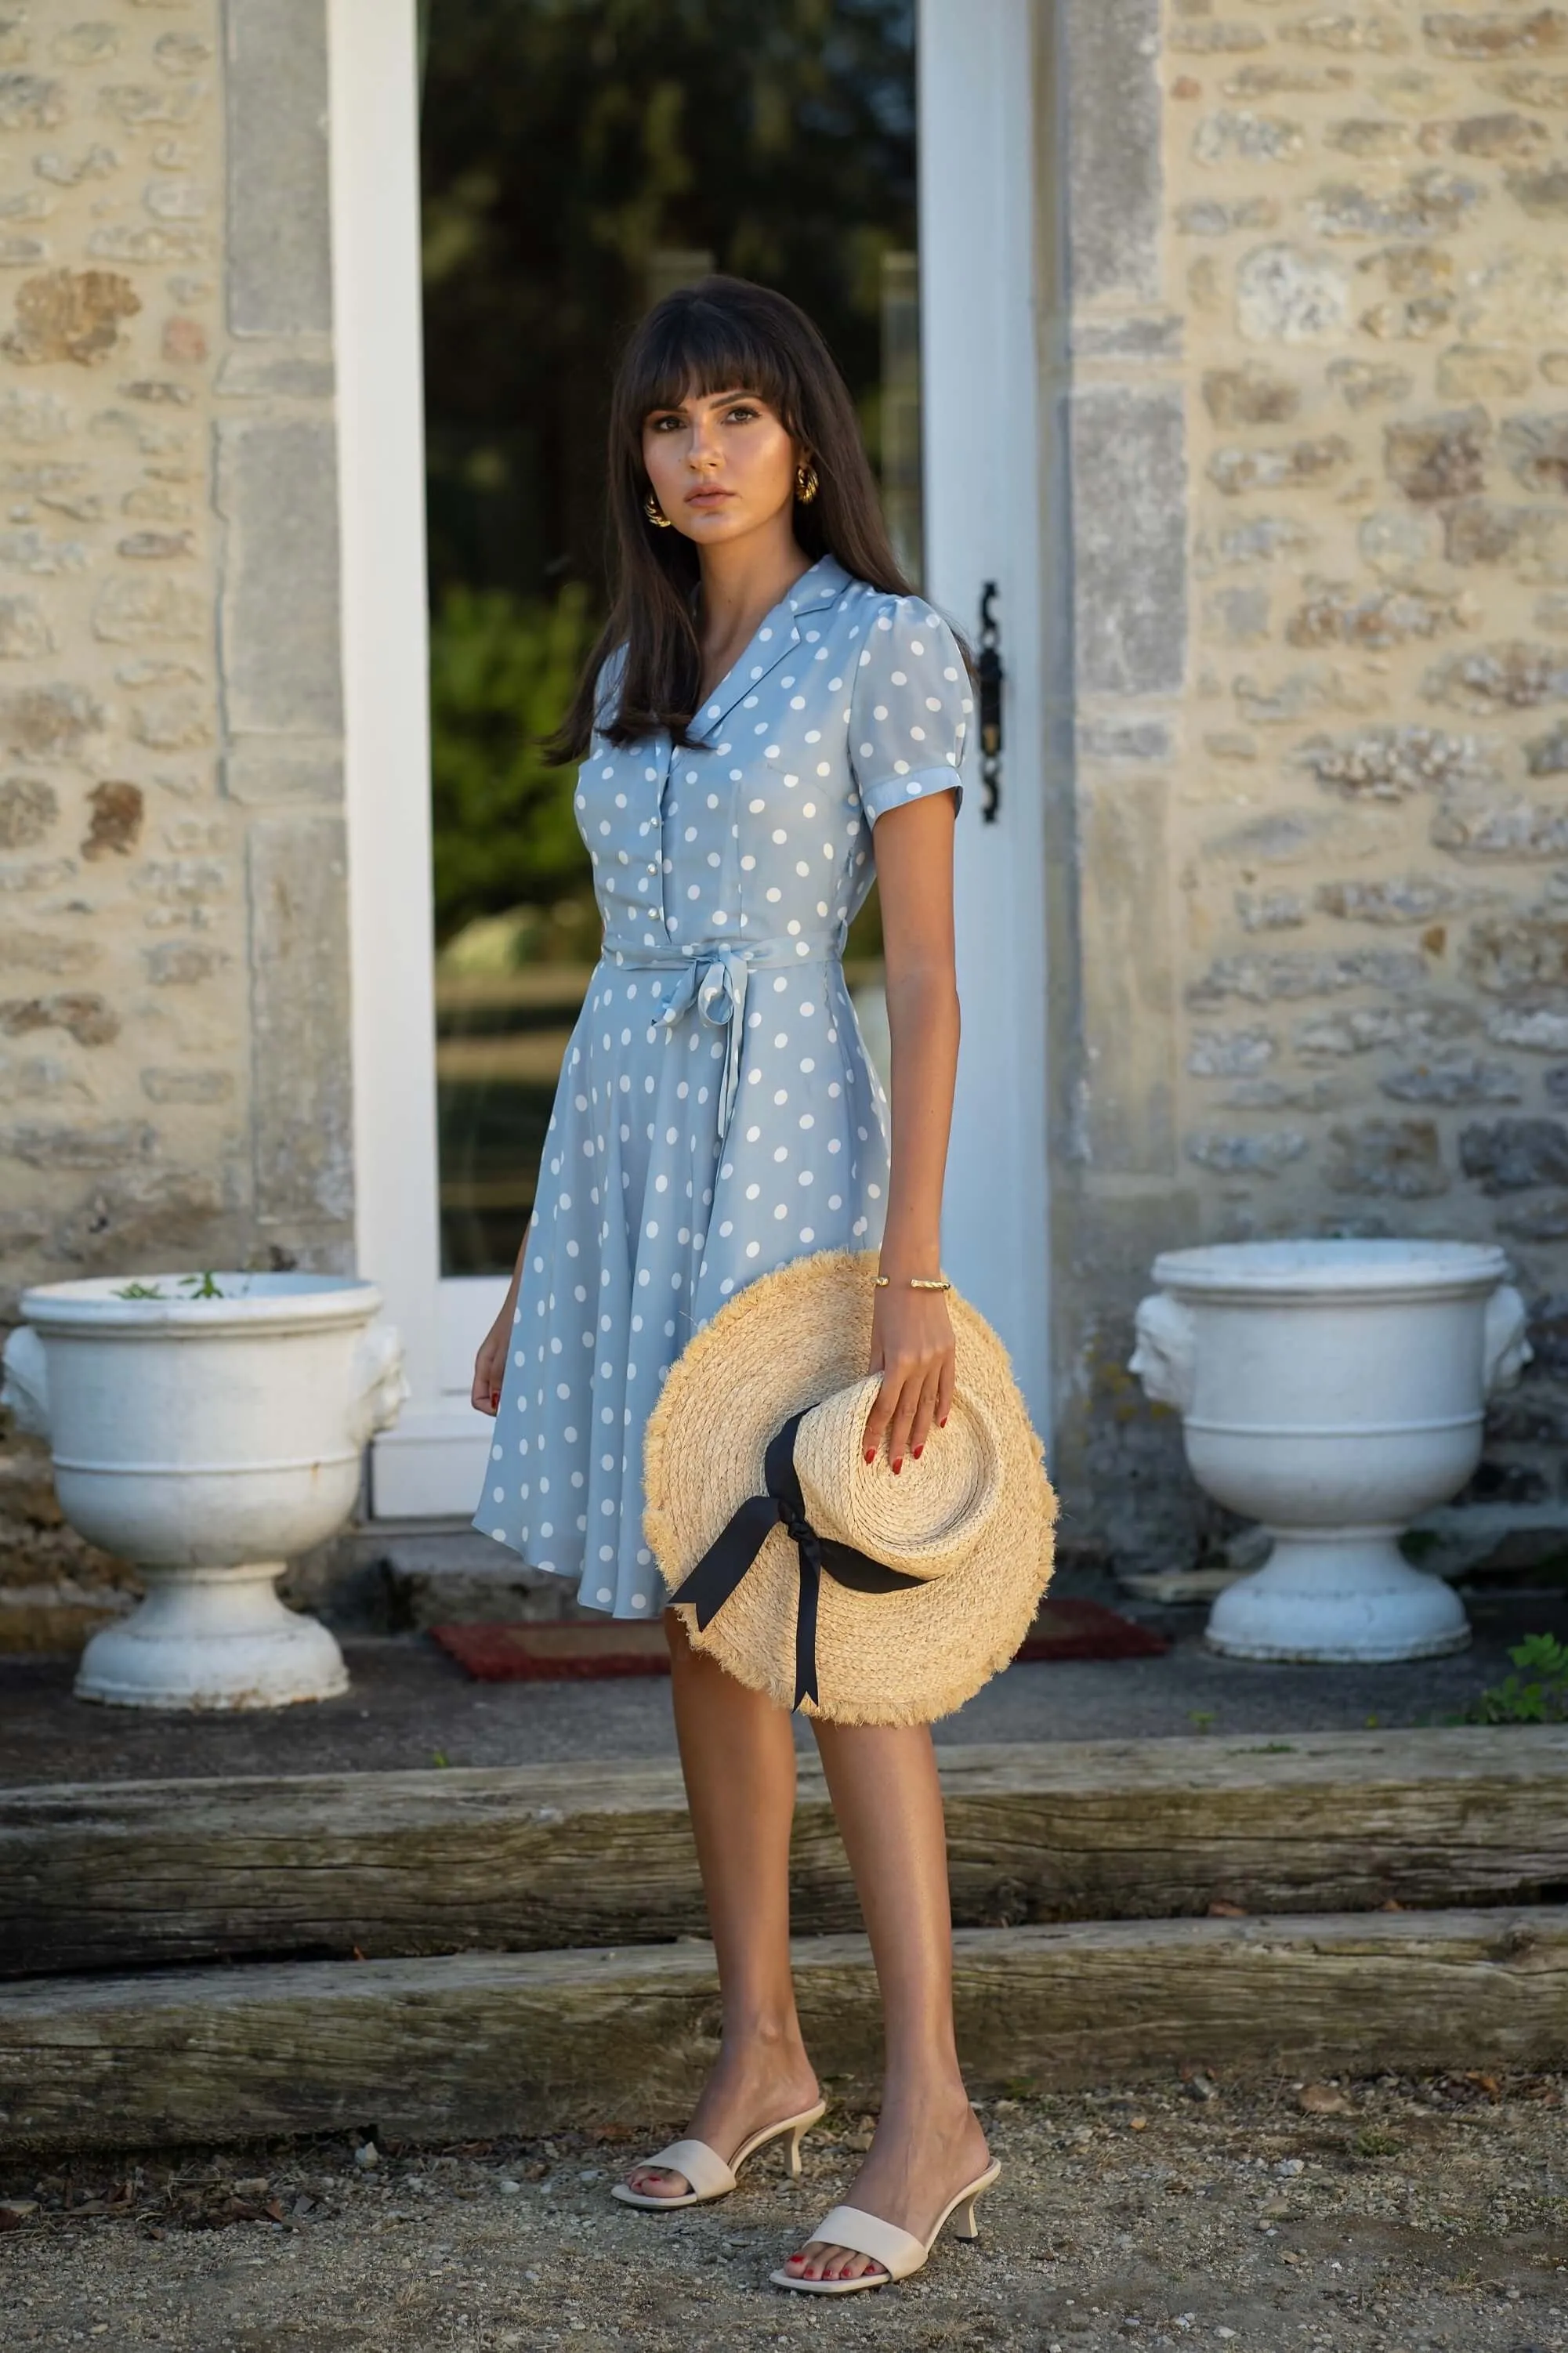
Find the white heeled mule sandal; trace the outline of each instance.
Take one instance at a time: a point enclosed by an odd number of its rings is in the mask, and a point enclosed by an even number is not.
[[[825,2114],[826,2102],[819,2102],[810,2109],[766,2126],[745,2141],[728,2163],[705,2142],[696,2139],[679,2140],[639,2162],[638,2170],[649,2166],[679,2173],[692,2185],[686,2192],[671,2197],[635,2191],[625,2181],[613,2185],[611,2194],[622,2202],[644,2210],[678,2209],[711,2201],[727,2195],[736,2188],[738,2172],[746,2161],[766,2145],[788,2135],[787,2162],[790,2178],[799,2177],[801,2168],[800,2147],[802,2135]]]
[[[837,2295],[874,2289],[908,2277],[922,2269],[948,2220],[958,2214],[953,2235],[970,2242],[979,2236],[974,2205],[980,2195],[997,2180],[1001,2168],[994,2159],[985,2172],[951,2200],[926,2241],[861,2210],[846,2206],[834,2207],[810,2234],[810,2240],[843,2247],[882,2264],[883,2270],[853,2278],[811,2278],[776,2268],[769,2275],[772,2283],[787,2290],[824,2295]]]

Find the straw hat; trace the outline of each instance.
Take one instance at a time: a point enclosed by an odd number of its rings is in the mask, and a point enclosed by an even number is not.
[[[947,1293],[956,1340],[956,1389],[948,1421],[894,1478],[885,1458],[865,1464],[861,1438],[881,1377],[868,1374],[876,1254],[829,1251],[795,1261],[746,1286],[697,1334],[672,1368],[645,1436],[645,1535],[694,1644],[753,1690],[836,1722],[868,1724],[925,1723],[961,1706],[1019,1648],[1051,1573],[1055,1502],[1004,1347],[988,1324],[957,1293]]]

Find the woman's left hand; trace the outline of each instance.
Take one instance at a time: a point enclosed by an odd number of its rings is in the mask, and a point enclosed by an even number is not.
[[[874,1460],[885,1440],[891,1470],[899,1472],[906,1453],[918,1458],[932,1427],[945,1423],[952,1402],[956,1344],[944,1293],[914,1290],[895,1281],[875,1293],[870,1370],[883,1373],[882,1388],[866,1421],[863,1443],[866,1461]]]

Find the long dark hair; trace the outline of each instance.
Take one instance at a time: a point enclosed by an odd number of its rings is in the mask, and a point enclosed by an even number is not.
[[[775,290],[730,276],[713,275],[665,297],[640,322],[624,352],[613,390],[609,440],[609,512],[614,596],[609,617],[585,667],[573,702],[548,751],[558,762],[583,758],[598,720],[596,700],[600,669],[616,646],[627,647],[618,701],[602,731],[620,746],[666,730],[683,746],[698,701],[702,657],[693,594],[700,576],[697,548],[682,532],[652,526],[643,506],[651,487],[642,455],[642,429],[649,412],[679,405],[686,396],[744,388],[766,401],[814,466],[821,487],[811,503],[794,506],[794,536],[810,559],[832,554],[850,575],[896,596],[912,593],[891,546],[847,386],[820,331],[798,306]]]

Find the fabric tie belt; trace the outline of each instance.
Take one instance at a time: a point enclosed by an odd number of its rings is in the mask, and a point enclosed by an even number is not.
[[[849,1546],[821,1536],[809,1522],[793,1456],[794,1441],[804,1410],[785,1423],[767,1446],[764,1471],[766,1493],[747,1497],[670,1600],[694,1607],[698,1630],[703,1630],[745,1579],[772,1529],[782,1525],[798,1549],[800,1577],[796,1636],[796,1678],[793,1705],[798,1710],[806,1700],[820,1705],[816,1679],[815,1641],[821,1576],[824,1571],[844,1586],[867,1593],[887,1593],[917,1586],[926,1580],[890,1568]]]
[[[608,951],[607,959],[624,968],[677,971],[681,976],[650,1031],[673,1030],[694,1009],[703,1021],[727,1031],[718,1103],[717,1126],[720,1141],[726,1136],[738,1095],[745,1037],[748,976],[752,966],[792,970],[809,962],[838,962],[841,951],[829,944],[777,941],[705,946],[689,955],[628,951]]]

